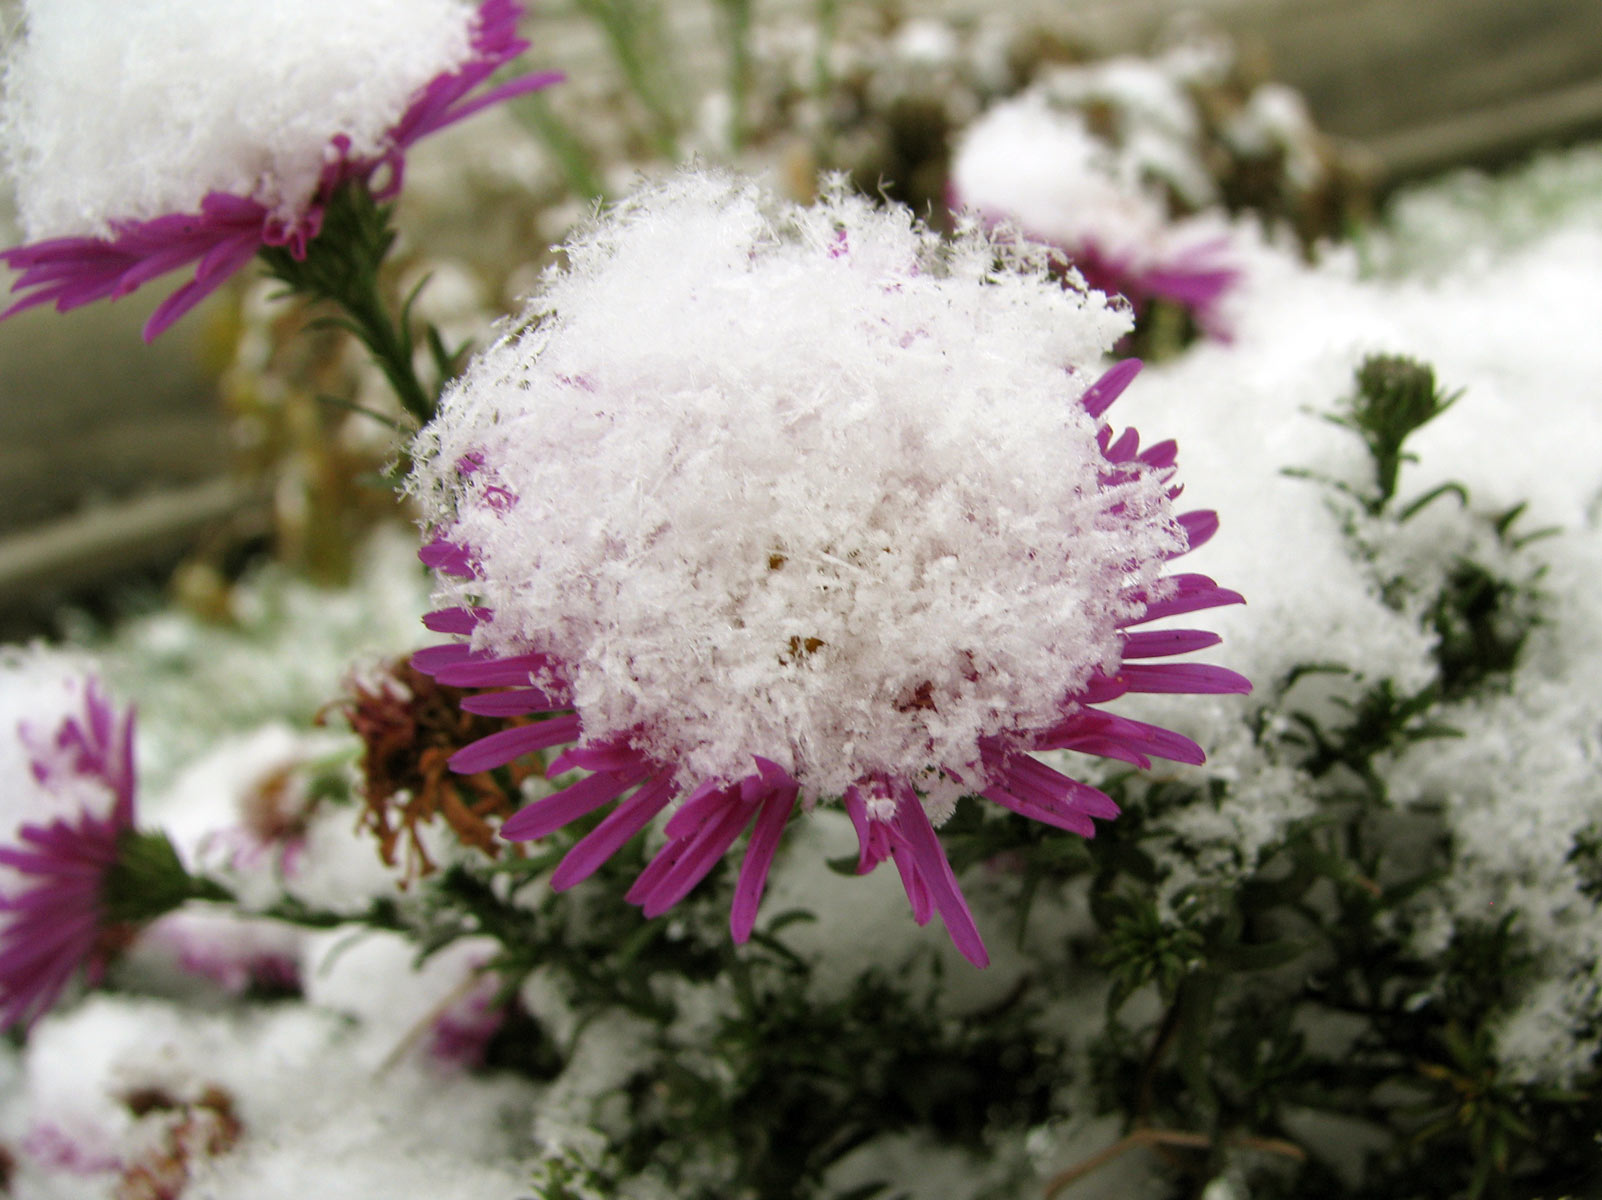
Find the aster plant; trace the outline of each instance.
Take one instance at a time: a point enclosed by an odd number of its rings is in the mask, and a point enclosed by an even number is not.
[[[547,775],[583,774],[505,820],[503,837],[536,839],[614,804],[557,866],[551,885],[573,887],[667,810],[663,844],[626,895],[654,917],[690,893],[749,827],[730,918],[735,940],[748,939],[780,836],[795,810],[840,803],[859,834],[859,872],[892,860],[920,925],[938,913],[962,954],[982,966],[989,958],[935,831],[968,796],[1087,837],[1118,808],[1108,797],[1040,758],[1071,750],[1148,767],[1154,757],[1200,763],[1203,751],[1190,738],[1103,709],[1124,693],[1244,693],[1249,683],[1221,666],[1165,661],[1219,641],[1204,630],[1140,628],[1154,621],[1242,600],[1202,574],[1168,574],[1168,564],[1212,536],[1215,514],[1177,511],[1174,443],[1146,446],[1102,419],[1139,367],[1122,362],[1099,376],[1094,364],[1128,326],[1127,313],[1099,293],[1062,288],[1042,254],[970,226],[946,242],[901,209],[881,209],[835,185],[812,209],[784,203],[733,177],[690,172],[645,190],[574,236],[513,330],[471,363],[415,446],[413,487],[435,535],[424,551],[446,603],[427,623],[457,640],[419,653],[413,663],[445,684],[479,690],[462,707],[481,716],[541,718],[479,738],[452,757],[455,770],[475,773],[560,746]]]
[[[410,0],[404,6],[377,0],[331,6],[303,3],[263,5],[237,0],[132,5],[53,0],[24,5],[24,31],[6,60],[5,114],[0,123],[27,243],[0,253],[0,260],[19,273],[12,290],[21,296],[1,317],[47,302],[64,311],[97,300],[125,296],[159,276],[194,265],[194,274],[158,306],[143,330],[148,342],[261,253],[281,277],[324,251],[330,234],[353,245],[334,249],[334,266],[289,279],[315,296],[337,300],[381,360],[409,351],[404,328],[391,330],[371,295],[371,279],[389,239],[364,233],[376,205],[399,193],[407,153],[418,141],[493,104],[547,86],[561,77],[542,71],[495,84],[490,77],[529,47],[515,29],[522,9],[514,0]]]

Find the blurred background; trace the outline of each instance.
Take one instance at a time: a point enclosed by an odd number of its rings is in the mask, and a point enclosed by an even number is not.
[[[532,65],[567,71],[567,84],[479,118],[420,149],[409,169],[394,283],[399,293],[428,278],[418,313],[459,342],[483,336],[547,262],[547,248],[599,200],[624,193],[637,178],[693,156],[763,173],[803,197],[823,170],[847,170],[858,187],[907,201],[935,224],[945,221],[953,140],[991,104],[1104,59],[1135,55],[1170,64],[1178,47],[1206,46],[1209,57],[1181,80],[1199,117],[1196,152],[1225,207],[1293,232],[1307,253],[1346,237],[1400,185],[1458,166],[1503,168],[1543,150],[1602,136],[1602,5],[1592,0],[1027,0],[1001,5],[958,0],[544,0],[526,22]],[[173,601],[226,620],[231,580],[250,562],[270,557],[332,584],[350,570],[352,548],[374,521],[405,519],[379,474],[394,463],[399,444],[390,430],[322,397],[384,407],[382,382],[338,334],[301,336],[308,318],[249,272],[149,348],[139,343],[139,326],[176,280],[62,317],[37,309],[0,323],[0,637],[50,633],[64,608],[99,618],[143,604]],[[1090,95],[1085,110],[1116,138],[1119,97]],[[21,241],[8,197],[0,195],[0,243]],[[1145,354],[1186,335],[1156,329]],[[0,3],[6,29],[19,21],[15,3]]]

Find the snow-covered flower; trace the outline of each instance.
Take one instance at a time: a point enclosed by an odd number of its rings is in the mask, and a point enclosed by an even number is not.
[[[1008,223],[1026,237],[1059,247],[1091,287],[1125,296],[1139,312],[1156,299],[1172,302],[1190,313],[1200,328],[1216,337],[1227,334],[1218,305],[1238,278],[1226,222],[1203,215],[1172,219],[1160,192],[1145,175],[1139,157],[1122,153],[1093,133],[1083,112],[1056,108],[1042,93],[1031,92],[993,106],[964,132],[955,147],[950,178],[953,205],[970,209],[991,221]]]
[[[1,717],[9,717],[0,731],[0,763],[4,768],[4,816],[0,828],[0,1028],[30,1023],[48,1010],[80,967],[97,974],[115,945],[117,928],[103,904],[107,878],[119,862],[121,841],[133,828],[134,802],[131,713],[117,711],[94,681],[58,672],[34,660],[6,663]],[[38,719],[18,720],[21,712],[39,713]]]
[[[1062,288],[1039,250],[993,238],[975,223],[946,243],[902,209],[880,209],[836,184],[810,210],[784,203],[733,177],[691,172],[645,190],[575,236],[514,329],[471,364],[417,444],[414,485],[437,537],[424,551],[448,604],[426,623],[464,640],[420,652],[414,663],[452,686],[509,688],[468,698],[462,707],[487,716],[549,715],[477,740],[453,756],[457,771],[479,771],[571,742],[547,773],[589,773],[506,820],[503,836],[534,839],[620,799],[556,868],[553,887],[573,886],[678,799],[659,850],[627,895],[653,917],[680,900],[754,824],[735,890],[732,933],[747,938],[782,830],[796,807],[841,801],[861,835],[861,870],[894,860],[920,924],[938,911],[962,953],[982,965],[985,949],[934,831],[962,796],[976,796],[1083,836],[1118,810],[1106,795],[1045,765],[1034,752],[1067,748],[1148,766],[1152,756],[1200,762],[1201,749],[1181,735],[1104,711],[1099,705],[1127,692],[1243,692],[1250,685],[1222,667],[1153,661],[1215,644],[1217,636],[1196,630],[1133,631],[1155,619],[1241,600],[1202,575],[1165,575],[1168,563],[1213,534],[1213,513],[1176,513],[1173,442],[1142,448],[1133,430],[1116,435],[1101,418],[1139,368],[1126,361],[1095,380],[1093,365],[1129,323],[1101,294]]]
[[[144,329],[146,340],[155,337],[266,247],[282,247],[299,260],[321,229],[324,211],[340,185],[362,180],[384,199],[400,190],[406,151],[421,138],[502,100],[547,86],[560,76],[539,72],[487,87],[491,75],[528,47],[515,30],[521,7],[513,0],[349,0],[332,6],[308,0],[263,4],[250,0],[186,0],[133,4],[95,0],[27,0],[23,33],[7,56],[0,136],[28,242],[0,255],[20,275],[12,289],[22,295],[2,316],[49,301],[62,311],[102,298],[124,296],[155,277],[195,264],[195,275],[159,306]]]

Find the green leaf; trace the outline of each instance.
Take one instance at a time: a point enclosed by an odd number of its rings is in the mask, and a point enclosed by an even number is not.
[[[1250,944],[1236,943],[1209,950],[1207,957],[1208,964],[1232,971],[1247,972],[1273,969],[1293,962],[1311,948],[1309,944],[1293,939],[1278,939],[1270,942]]]

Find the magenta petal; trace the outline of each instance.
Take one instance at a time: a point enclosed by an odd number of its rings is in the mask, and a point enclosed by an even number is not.
[[[650,895],[676,863],[683,843],[670,843],[660,850],[645,867],[625,894],[624,899],[630,903],[640,903],[644,897]]]
[[[1173,468],[1177,462],[1177,442],[1171,438],[1154,444],[1139,454],[1139,461],[1152,469],[1161,471]]]
[[[477,626],[491,615],[490,609],[480,607],[472,608],[456,607],[447,609],[437,610],[425,614],[422,620],[425,627],[435,632],[465,636],[471,634]]]
[[[459,705],[464,711],[491,717],[507,717],[554,711],[564,707],[538,689],[530,688],[521,688],[512,690],[471,695],[462,698]]]
[[[981,793],[988,800],[1009,809],[1030,820],[1069,832],[1088,839],[1095,836],[1094,823],[1085,815],[1052,803],[1042,803],[1027,797],[1018,795],[1000,784],[992,784]]]
[[[414,128],[408,131],[405,144],[409,144],[429,134],[459,122],[494,104],[534,92],[564,81],[565,74],[555,71],[543,71],[529,74],[507,82],[454,109],[418,122]]]
[[[872,870],[884,857],[872,834],[872,826],[876,824],[868,815],[866,804],[858,788],[853,785],[847,789],[842,798],[844,808],[857,834],[859,842],[859,857],[856,870],[857,874],[865,874]]]
[[[418,553],[419,560],[426,566],[458,577],[471,579],[477,577],[477,571],[470,552],[466,548],[442,538],[437,538],[422,547]]]
[[[527,805],[505,821],[500,830],[500,836],[511,841],[524,841],[542,837],[591,812],[617,797],[646,777],[647,768],[637,764],[632,772],[598,773]]]
[[[1170,616],[1183,614],[1215,607],[1245,603],[1244,597],[1237,593],[1220,587],[1209,577],[1197,574],[1180,574],[1169,577],[1164,581],[1173,585],[1173,592],[1168,598],[1150,603],[1141,616],[1121,622],[1122,627],[1140,624]]]
[[[1125,430],[1118,438],[1103,449],[1103,453],[1108,462],[1118,464],[1129,462],[1135,458],[1139,445],[1139,434],[1134,428]]]
[[[587,878],[631,838],[646,826],[676,794],[677,788],[670,776],[661,776],[645,784],[572,848],[563,859],[551,879],[552,890],[563,891]]]
[[[915,859],[898,830],[891,842],[889,851],[909,901],[915,923],[921,927],[927,925],[934,914],[934,906],[929,887],[918,870]]]
[[[797,788],[792,785],[772,793],[764,800],[743,859],[731,910],[731,933],[736,943],[743,943],[749,939],[771,866],[784,829],[792,813],[797,795]]]
[[[1105,703],[1126,694],[1130,690],[1127,684],[1119,678],[1097,673],[1092,675],[1075,695],[1074,699],[1080,703],[1090,705]]]
[[[639,903],[647,917],[659,916],[694,888],[726,854],[729,848],[749,823],[752,813],[751,806],[740,801],[738,789],[728,789],[729,800],[718,815],[704,824],[694,837],[685,842],[675,855],[672,866],[653,887],[633,896],[634,902]],[[664,856],[675,847],[671,844],[661,852]]]
[[[641,766],[644,760],[640,754],[626,745],[602,743],[598,745],[574,746],[548,763],[547,774],[554,776],[563,774],[571,770],[580,769],[598,772],[612,772],[629,771]]]
[[[1123,660],[1177,656],[1219,644],[1223,639],[1217,634],[1209,631],[1179,629],[1173,630],[1146,631],[1126,634],[1122,654]]]
[[[908,786],[902,785],[895,822],[916,864],[918,872],[959,951],[976,966],[983,967],[989,965],[989,958],[968,906],[957,884],[948,861],[920,801]]]
[[[432,676],[445,667],[471,660],[473,652],[469,646],[464,643],[451,643],[422,648],[412,654],[409,664],[421,673]]]
[[[476,655],[457,659],[431,672],[440,683],[456,687],[500,687],[526,685],[530,683],[534,675],[548,670],[551,662],[546,655],[534,653],[501,657],[480,657]]]
[[[1085,411],[1094,418],[1100,418],[1119,397],[1138,374],[1144,364],[1138,359],[1126,359],[1116,364],[1104,373],[1084,394],[1082,401]]]
[[[1208,542],[1216,533],[1220,525],[1218,514],[1210,510],[1199,510],[1180,515],[1177,519],[1187,536],[1187,548],[1182,553],[1196,550]]]
[[[1002,760],[986,759],[995,779],[983,793],[988,798],[1028,818],[1089,838],[1096,834],[1091,816],[1110,818],[1118,815],[1117,805],[1102,792],[1056,771],[1026,754],[1003,752]]]
[[[1222,667],[1205,664],[1127,664],[1120,669],[1117,677],[1127,683],[1130,691],[1140,693],[1185,694],[1247,694],[1253,689],[1250,681],[1240,674]]]
[[[226,280],[221,275],[207,281],[194,280],[177,289],[156,308],[141,330],[141,338],[148,344],[218,288]]]
[[[579,716],[571,714],[537,723],[496,732],[469,744],[451,756],[448,761],[451,769],[459,774],[471,774],[507,764],[526,753],[575,740],[581,733]]]
[[[697,787],[664,826],[664,832],[670,841],[678,841],[693,837],[697,830],[707,821],[713,819],[727,807],[731,789],[712,781],[706,781]]]
[[[1107,712],[1087,709],[1076,713],[1061,724],[1043,733],[1034,742],[1034,749],[1068,749],[1132,762],[1144,768],[1150,765],[1146,755],[1191,764],[1200,764],[1206,759],[1200,746],[1190,739],[1167,729]]]

